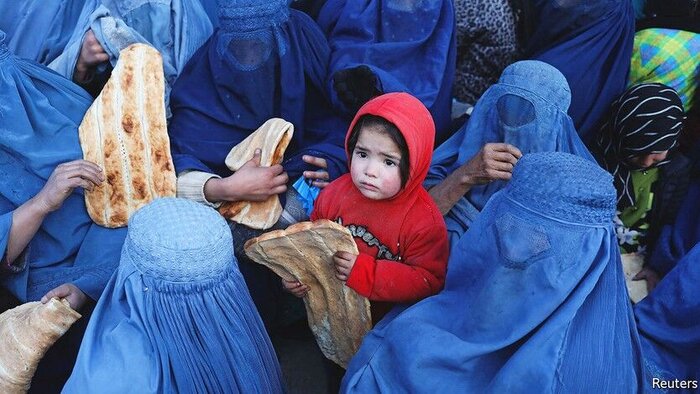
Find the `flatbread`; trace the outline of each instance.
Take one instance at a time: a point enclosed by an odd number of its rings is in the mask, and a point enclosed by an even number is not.
[[[0,392],[5,394],[26,393],[29,389],[32,378],[40,361],[46,351],[82,316],[71,308],[67,300],[60,300],[53,298],[45,304],[38,302],[26,303],[0,314],[0,379]]]
[[[174,197],[176,190],[176,177],[170,151],[170,144],[167,130],[164,97],[164,75],[161,55],[156,49],[144,44],[133,44],[120,52],[119,60],[103,90],[88,110],[79,128],[79,136],[84,159],[96,163],[103,168],[106,181],[91,191],[85,191],[87,211],[94,222],[102,226],[112,228],[126,226],[130,216],[142,206],[159,197]]]
[[[250,258],[259,263],[268,267],[285,280],[292,281],[296,280],[309,286],[310,290],[304,300],[310,327],[323,354],[329,359],[345,368],[352,357],[356,352],[364,336],[371,328],[370,304],[366,298],[358,294],[336,278],[332,257],[338,250],[358,254],[357,247],[349,230],[331,221],[323,219],[313,222],[303,222],[295,224],[286,229],[268,232],[245,243],[245,251]]]
[[[636,253],[631,253],[627,254],[622,254],[622,262],[626,285],[630,298],[633,303],[636,303],[640,301],[648,295],[647,284],[646,280],[633,281],[632,279],[636,274],[642,270],[644,262],[644,256]]]
[[[285,120],[277,118],[272,118],[266,122],[259,128],[231,150],[225,159],[225,163],[229,169],[235,172],[253,157],[256,149],[261,149],[261,166],[268,167],[282,163],[284,153],[292,138],[295,126]],[[251,202],[247,201],[227,202],[221,205],[219,212],[228,219],[255,229],[267,229],[271,227],[278,221],[283,209],[277,195],[273,195],[263,202]]]

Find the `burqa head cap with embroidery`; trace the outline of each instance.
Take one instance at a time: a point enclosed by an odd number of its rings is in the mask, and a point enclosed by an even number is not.
[[[215,210],[189,200],[166,198],[156,200],[135,213],[130,221],[119,267],[99,301],[85,335],[74,371],[66,387],[82,391],[96,391],[108,386],[116,392],[125,392],[135,388],[152,388],[158,392],[282,392],[282,379],[278,362],[261,320],[254,306],[234,256],[231,232],[225,221]],[[124,376],[124,383],[115,383],[112,376]],[[122,389],[115,389],[115,385],[123,384]]]

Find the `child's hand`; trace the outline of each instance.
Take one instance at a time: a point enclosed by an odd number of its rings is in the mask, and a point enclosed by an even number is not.
[[[658,273],[654,270],[648,267],[644,267],[641,271],[636,274],[632,279],[634,281],[643,280],[647,280],[647,291],[650,293],[657,285],[660,280]]]
[[[60,299],[65,298],[69,303],[72,309],[78,311],[84,305],[87,300],[87,296],[76,286],[70,283],[66,283],[55,288],[42,297],[41,302],[45,304],[52,298],[58,298]]]
[[[309,290],[309,286],[303,284],[298,281],[287,281],[282,279],[283,286],[285,290],[291,293],[297,297],[302,298],[307,294]]]
[[[311,181],[311,185],[319,188],[323,188],[328,185],[330,180],[329,175],[327,171],[327,163],[326,159],[310,155],[305,155],[302,157],[302,161],[320,168],[316,171],[304,171],[303,175],[306,180]]]
[[[343,281],[347,281],[348,278],[358,256],[347,252],[337,251],[333,257],[334,262],[336,270],[336,276],[339,280]]]
[[[86,32],[83,41],[79,57],[77,61],[73,78],[75,82],[82,83],[89,82],[90,79],[89,72],[91,68],[109,60],[109,56],[98,41],[91,29]]]
[[[34,198],[46,212],[51,212],[60,208],[64,201],[68,198],[75,188],[80,187],[86,190],[91,190],[102,183],[105,178],[101,168],[96,164],[92,162],[83,160],[76,160],[59,164],[52,173],[44,186]]]

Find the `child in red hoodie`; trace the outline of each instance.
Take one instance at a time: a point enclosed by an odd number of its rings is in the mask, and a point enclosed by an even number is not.
[[[422,185],[430,165],[435,131],[434,122],[427,108],[417,99],[407,93],[390,93],[378,97],[365,104],[357,113],[346,136],[346,148],[351,172],[342,176],[325,187],[315,203],[310,220],[328,219],[338,222],[350,230],[356,241],[360,255],[338,252],[334,257],[336,276],[354,290],[372,301],[373,321],[377,321],[387,312],[390,305],[397,302],[414,302],[439,292],[444,284],[449,249],[445,223],[436,205]],[[302,298],[308,290],[308,286],[300,283],[284,281],[285,289]]]

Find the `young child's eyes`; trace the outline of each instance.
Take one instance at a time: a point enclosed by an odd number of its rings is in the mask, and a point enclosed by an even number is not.
[[[389,166],[392,167],[390,166],[394,166],[397,164],[393,161],[388,159],[385,160],[385,165]]]
[[[367,157],[367,153],[360,151],[356,151],[356,155],[362,158],[366,158]]]

